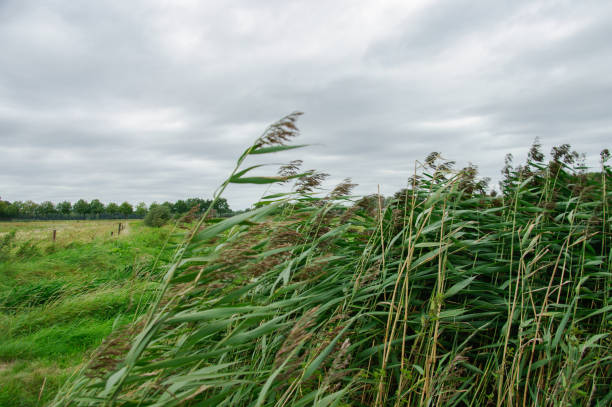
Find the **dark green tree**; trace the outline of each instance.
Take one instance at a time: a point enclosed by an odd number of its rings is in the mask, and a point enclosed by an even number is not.
[[[172,202],[166,201],[161,204],[161,205],[166,206],[172,214],[173,211],[173,207],[175,206],[171,203]]]
[[[187,212],[190,208],[188,207],[186,202],[183,200],[178,200],[173,206],[173,212],[180,214]]]
[[[18,217],[19,216],[21,212],[22,206],[23,205],[21,201],[14,201],[14,202],[10,204],[7,210],[9,212],[7,212],[10,218]]]
[[[0,199],[0,218],[9,218],[8,212],[9,213],[10,202],[6,201],[4,201]]]
[[[37,215],[38,209],[38,204],[30,200],[27,200],[29,201],[24,202],[22,207],[20,211],[20,214],[25,217],[34,217]]]
[[[205,211],[210,205],[212,201],[210,200],[204,200],[200,198],[190,198],[186,200],[186,204],[189,210],[194,207],[198,205],[199,205],[200,209],[200,211]]]
[[[89,203],[90,213],[97,216],[103,213],[104,211],[104,206],[100,200],[98,199],[94,199]]]
[[[56,209],[60,214],[65,215],[69,215],[72,209],[72,204],[68,201],[62,201],[56,205]]]
[[[116,214],[120,213],[120,206],[113,202],[106,204],[105,212],[112,215],[116,215]]]
[[[90,206],[88,202],[83,199],[79,199],[74,205],[73,208],[74,212],[78,214],[83,216],[90,213]]]
[[[50,201],[45,201],[36,207],[36,215],[39,217],[48,217],[56,213],[57,213],[54,204]]]
[[[141,202],[137,204],[137,205],[134,213],[139,216],[144,217],[146,214],[148,209],[146,203],[142,202]]]
[[[231,213],[231,210],[227,201],[225,198],[219,198],[215,203],[214,207],[217,211],[219,215],[221,215]]]
[[[119,212],[122,214],[126,217],[127,217],[133,213],[133,208],[131,204],[126,201],[127,202],[123,202],[119,207]]]

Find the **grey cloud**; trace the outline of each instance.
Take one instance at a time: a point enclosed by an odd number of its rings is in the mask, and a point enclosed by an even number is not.
[[[105,201],[173,200],[190,196],[208,196],[232,168],[235,158],[271,122],[295,109],[307,112],[300,122],[303,133],[299,141],[312,147],[264,159],[273,164],[301,157],[307,166],[333,174],[329,184],[351,175],[359,185],[358,193],[373,193],[379,183],[387,194],[404,185],[416,161],[435,149],[461,164],[477,163],[485,175],[496,177],[507,151],[521,157],[537,135],[546,149],[566,141],[589,154],[591,164],[607,142],[612,124],[607,111],[611,101],[609,26],[612,8],[604,1],[474,2],[428,2],[422,7],[382,2],[374,8],[369,2],[344,1],[321,7],[304,1],[258,3],[235,1],[225,4],[180,2],[168,8],[165,2],[146,1],[74,2],[57,0],[48,2],[0,1],[0,195],[6,199],[60,200],[97,197]],[[234,207],[246,207],[259,197],[266,188],[231,186],[226,197]]]
[[[470,34],[478,35],[500,24],[519,11],[522,6],[529,2],[522,1],[504,2],[492,2],[485,0],[462,0],[453,2],[433,1],[415,15],[411,15],[403,20],[399,29],[383,41],[374,44],[368,51],[367,58],[384,65],[397,63],[405,61],[427,59],[438,55],[445,50],[453,46]]]

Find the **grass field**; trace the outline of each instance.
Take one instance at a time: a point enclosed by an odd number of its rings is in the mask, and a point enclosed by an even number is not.
[[[118,221],[37,221],[33,222],[0,222],[0,362],[0,406],[28,406],[45,405],[54,395],[61,383],[83,362],[89,360],[90,354],[113,329],[132,321],[145,310],[158,279],[150,274],[151,264],[169,234],[167,229],[144,228],[141,221],[122,221],[124,228],[117,237]],[[52,241],[52,230],[56,230],[56,242]]]

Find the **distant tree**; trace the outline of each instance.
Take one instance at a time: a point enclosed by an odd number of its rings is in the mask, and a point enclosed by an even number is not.
[[[106,204],[105,212],[109,214],[114,215],[120,213],[120,206],[113,202]]]
[[[6,201],[4,201],[0,199],[0,218],[9,218],[8,212],[9,213],[10,202]]]
[[[206,211],[212,203],[211,199],[194,198],[190,198],[185,201],[186,208],[185,212],[198,205],[200,208],[200,212]],[[232,212],[226,199],[224,198],[220,198],[214,203],[213,209],[220,215],[227,214]]]
[[[178,200],[173,206],[173,212],[180,214],[187,212],[190,208],[188,207],[186,202],[183,200]]]
[[[83,216],[89,213],[90,213],[90,206],[88,202],[83,199],[79,199],[74,205],[73,208],[74,212],[78,214]]]
[[[14,217],[18,217],[20,216],[23,205],[24,204],[20,201],[14,201],[14,202],[10,204],[7,210],[8,212],[9,217],[13,218]]]
[[[141,202],[137,204],[137,205],[134,213],[139,216],[143,218],[146,214],[148,209],[146,203],[142,202]]]
[[[170,212],[173,212],[173,208],[174,206],[171,202],[167,201],[166,201],[161,204],[161,205],[166,206]]]
[[[123,214],[126,218],[127,217],[133,213],[133,208],[131,204],[127,202],[123,202],[119,207],[119,212]]]
[[[50,201],[43,201],[36,209],[36,215],[40,217],[48,217],[56,213],[56,210],[54,204]]]
[[[100,200],[98,199],[93,199],[90,203],[89,205],[90,213],[94,215],[99,215],[104,212],[104,206]]]
[[[221,214],[229,213],[232,211],[231,210],[227,201],[225,198],[219,198],[215,203],[214,207],[220,215]]]
[[[145,225],[153,227],[160,227],[167,223],[171,219],[171,214],[170,210],[168,206],[163,204],[152,204],[144,219]]]
[[[194,207],[198,205],[199,205],[200,209],[200,211],[204,211],[211,205],[209,204],[213,201],[208,200],[204,200],[200,198],[190,198],[186,200],[186,204],[189,210]]]
[[[38,204],[30,200],[24,202],[20,211],[20,214],[24,217],[35,217],[37,214],[38,208]]]
[[[20,201],[11,202],[0,199],[0,219],[6,219],[17,218],[54,217],[58,215],[67,216],[73,213],[81,216],[92,215],[99,217],[103,214],[116,215],[121,214],[127,218],[132,214],[144,218],[149,210],[157,206],[164,206],[172,216],[183,214],[197,206],[199,210],[196,214],[200,214],[208,209],[212,203],[211,199],[193,198],[184,200],[178,200],[174,203],[166,201],[161,204],[154,202],[149,209],[146,203],[140,202],[135,208],[127,201],[119,205],[112,202],[105,206],[99,199],[95,199],[88,203],[85,199],[79,199],[74,205],[69,201],[63,201],[54,205],[51,201],[45,201],[39,204],[30,200],[24,202]],[[233,213],[228,204],[226,199],[220,198],[214,204],[212,216],[229,214]]]
[[[62,201],[56,205],[56,209],[60,214],[65,215],[69,215],[72,209],[72,204],[68,201]]]

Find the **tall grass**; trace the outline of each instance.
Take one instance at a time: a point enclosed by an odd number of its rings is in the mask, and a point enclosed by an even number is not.
[[[159,274],[151,274],[151,264],[170,231],[144,227],[141,222],[130,222],[129,227],[119,237],[110,235],[109,230],[116,230],[117,225],[102,221],[75,222],[39,222],[0,224],[0,232],[16,228],[16,232],[9,232],[0,237],[0,407],[43,406],[51,401],[62,384],[90,355],[113,329],[132,322],[142,315],[157,291]],[[51,241],[49,228],[59,230],[57,242]],[[37,253],[23,251],[23,247],[35,248]],[[161,263],[172,253],[168,249],[162,257]]]
[[[293,172],[273,177],[246,176],[258,165],[241,168],[248,157],[296,148],[285,144],[298,133],[293,114],[272,125],[240,158],[235,169],[214,196],[216,200],[229,183],[270,183],[298,179],[292,192],[264,197],[255,210],[218,222],[208,221],[205,214],[179,245],[148,315],[133,327],[134,336],[119,332],[114,347],[107,347],[60,391],[53,405],[256,406],[483,406],[522,406],[609,405],[611,401],[611,306],[608,299],[612,286],[611,223],[609,218],[610,170],[602,156],[602,170],[591,174],[576,164],[569,149],[555,150],[550,163],[533,153],[525,166],[507,169],[501,196],[485,195],[472,170],[454,172],[439,155],[431,156],[416,170],[407,188],[388,201],[377,195],[357,200],[349,198],[350,180],[327,196],[315,193],[322,174]]]

